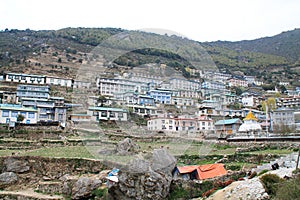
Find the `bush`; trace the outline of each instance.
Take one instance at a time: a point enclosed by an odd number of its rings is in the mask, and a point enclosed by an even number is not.
[[[177,187],[177,188],[170,192],[168,199],[169,200],[173,200],[181,198],[185,198],[184,199],[189,197],[189,192],[183,188]]]
[[[238,171],[241,170],[242,166],[241,165],[237,165],[232,164],[228,165],[225,165],[226,170]]]
[[[300,199],[300,176],[297,177],[297,178],[290,180],[285,181],[281,183],[278,185],[278,189],[276,193],[275,199],[286,200],[291,200]]]
[[[279,183],[280,183],[284,180],[282,179],[277,175],[275,174],[266,174],[264,175],[260,178],[260,180],[262,183],[267,193],[271,196],[275,196],[276,192],[278,188]]]

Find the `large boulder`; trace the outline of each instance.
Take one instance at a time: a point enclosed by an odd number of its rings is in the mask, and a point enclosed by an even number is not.
[[[137,158],[133,160],[129,163],[127,167],[121,169],[119,173],[119,181],[109,186],[108,190],[111,199],[125,200],[134,199],[138,199],[149,200],[155,199],[157,200],[164,199],[168,196],[171,183],[172,179],[172,171],[176,164],[176,159],[171,155],[164,149],[156,149],[151,156],[146,156]]]
[[[82,177],[77,180],[77,182],[73,185],[72,192],[72,199],[84,199],[88,198],[92,195],[92,191],[98,188],[102,185],[102,181],[97,178],[86,177]]]
[[[1,187],[10,185],[18,181],[18,176],[13,172],[3,172],[5,173],[1,173],[0,176],[0,185]]]
[[[116,150],[118,155],[132,155],[137,153],[139,148],[139,146],[133,142],[130,138],[125,138],[124,140],[120,141],[117,145]]]
[[[4,163],[5,168],[4,170],[8,172],[22,173],[25,172],[29,171],[30,167],[28,162],[23,160],[18,160],[18,159],[14,157],[10,157],[6,159],[5,158]]]

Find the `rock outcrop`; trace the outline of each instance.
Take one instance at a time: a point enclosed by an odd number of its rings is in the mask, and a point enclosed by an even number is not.
[[[8,172],[22,173],[25,172],[29,171],[30,167],[28,162],[23,160],[17,160],[19,159],[12,157],[7,158],[4,162],[5,168],[4,170]]]
[[[14,183],[18,181],[18,176],[13,172],[3,172],[5,173],[1,173],[0,176],[0,184],[1,188],[2,186],[6,186]]]
[[[155,199],[157,200],[164,199],[168,196],[171,182],[172,180],[172,171],[176,164],[176,159],[171,155],[164,149],[156,149],[151,156],[146,156],[134,159],[125,168],[120,170],[119,175],[119,182],[109,185],[109,194],[112,199],[118,199],[122,200],[137,199],[149,200]]]
[[[102,181],[96,178],[82,177],[77,180],[77,181],[74,185],[72,189],[72,199],[84,199],[90,197],[92,193],[92,191],[98,188],[102,185]]]
[[[116,147],[116,151],[118,155],[132,155],[137,153],[139,148],[139,146],[133,142],[130,138],[125,138],[125,139],[119,142]]]

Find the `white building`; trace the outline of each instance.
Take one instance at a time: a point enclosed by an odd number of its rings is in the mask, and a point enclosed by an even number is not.
[[[170,86],[171,88],[169,89],[182,90],[193,90],[191,91],[199,90],[201,86],[200,83],[201,82],[189,80],[181,78],[173,78],[171,79],[170,80]]]
[[[24,119],[24,120],[19,123],[32,124],[36,124],[37,122],[37,109],[31,108],[22,107],[21,105],[17,104],[0,104],[0,123],[2,124],[6,124],[13,123],[17,122],[18,115],[23,115]]]
[[[152,118],[147,122],[147,126],[148,130],[153,131],[201,131],[205,131],[214,130],[213,120],[203,116],[198,118],[186,117],[187,116],[182,116],[180,117],[158,117]]]
[[[10,82],[24,83],[37,84],[45,84],[46,82],[46,76],[42,75],[23,74],[13,73],[7,73],[6,76],[5,81]]]
[[[148,90],[148,86],[147,83],[138,82],[134,81],[124,80],[126,79],[103,78],[99,78],[97,81],[97,85],[100,95],[111,96],[113,96],[115,92],[116,93],[135,92],[144,93]]]
[[[273,131],[275,128],[276,130],[276,125],[278,129],[279,128],[283,126],[287,126],[290,127],[295,126],[295,123],[294,110],[290,109],[282,108],[280,109],[278,109],[272,112],[271,113],[271,123]]]
[[[88,112],[87,114],[91,116],[91,120],[96,121],[100,121],[104,120],[105,121],[109,120],[116,121],[127,121],[128,119],[128,111],[124,109],[119,108],[101,107],[89,107]]]
[[[72,87],[73,83],[72,79],[70,79],[55,77],[47,76],[46,79],[46,84],[52,85],[63,86],[68,87]]]

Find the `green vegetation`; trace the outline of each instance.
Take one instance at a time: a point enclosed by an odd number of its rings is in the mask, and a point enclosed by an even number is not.
[[[271,197],[275,196],[278,189],[279,183],[281,183],[283,182],[283,178],[282,180],[278,175],[274,174],[267,174],[263,175],[260,179],[266,191]]]
[[[300,199],[300,176],[298,175],[295,179],[287,180],[279,184],[278,187],[275,198],[273,199],[284,200],[291,200]]]
[[[108,192],[107,188],[103,188],[103,189],[98,188],[98,189],[93,190],[91,194],[95,197],[100,198],[101,198],[104,200],[109,198],[107,196]]]
[[[170,191],[170,194],[168,200],[186,199],[190,198],[189,197],[189,192],[185,189],[181,187],[176,187],[174,190]]]

